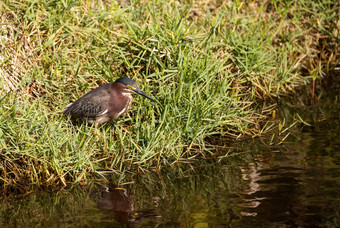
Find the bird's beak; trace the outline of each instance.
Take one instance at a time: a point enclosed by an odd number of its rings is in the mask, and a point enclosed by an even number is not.
[[[135,88],[133,91],[136,93],[137,93],[155,102],[156,102],[153,98],[148,95],[140,89],[139,88]]]

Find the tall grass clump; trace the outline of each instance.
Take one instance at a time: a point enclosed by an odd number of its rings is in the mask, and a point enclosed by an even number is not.
[[[200,156],[207,156],[211,146],[206,139],[218,136],[239,137],[243,135],[259,135],[264,132],[263,124],[271,109],[273,98],[289,92],[306,80],[301,74],[318,68],[322,72],[337,65],[339,60],[339,50],[334,48],[339,40],[338,14],[339,2],[321,1],[317,2],[301,1],[286,3],[279,1],[254,2],[250,1],[220,2],[138,1],[134,2],[86,1],[4,1],[0,3],[1,30],[0,35],[0,96],[0,166],[1,172],[0,181],[5,189],[10,186],[24,191],[33,186],[47,187],[65,185],[69,182],[78,182],[94,176],[103,176],[107,173],[119,173],[122,180],[128,172],[152,169]],[[139,98],[135,99],[131,112],[112,123],[97,127],[86,124],[74,125],[61,115],[64,106],[97,86],[122,76],[132,77],[143,90],[159,101],[155,104]]]

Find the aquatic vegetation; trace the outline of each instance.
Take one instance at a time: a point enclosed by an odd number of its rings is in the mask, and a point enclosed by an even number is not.
[[[339,30],[339,3],[328,1],[310,2],[300,1],[285,3],[279,1],[208,3],[199,2],[183,3],[176,1],[137,1],[132,4],[100,1],[1,1],[0,6],[1,27],[0,32],[0,102],[0,181],[5,189],[9,186],[26,192],[31,186],[58,187],[83,181],[93,176],[102,177],[107,173],[118,173],[123,183],[125,172],[158,169],[165,165],[208,154],[213,147],[206,139],[215,136],[238,138],[244,135],[257,136],[267,131],[265,123],[273,108],[273,99],[292,91],[311,77],[303,77],[303,72],[321,72],[333,67],[340,61],[337,47]],[[113,81],[122,76],[127,76],[135,80],[139,87],[157,99],[160,104],[153,104],[137,97],[129,114],[114,122],[96,128],[86,123],[75,126],[62,116],[62,109],[69,103],[99,85]]]

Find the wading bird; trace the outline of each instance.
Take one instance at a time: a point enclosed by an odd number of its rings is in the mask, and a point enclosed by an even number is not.
[[[125,113],[130,109],[133,99],[132,94],[136,93],[141,95],[153,101],[156,101],[149,96],[139,88],[135,81],[127,77],[121,77],[114,82],[105,84],[98,87],[92,90],[74,102],[67,105],[64,110],[64,115],[70,115],[77,118],[88,121],[90,123],[101,124],[115,119]]]

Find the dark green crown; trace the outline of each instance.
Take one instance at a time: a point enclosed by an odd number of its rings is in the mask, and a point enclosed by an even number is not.
[[[121,83],[125,85],[129,85],[137,88],[139,87],[137,85],[136,82],[131,79],[127,77],[122,77],[118,79],[114,82],[118,82]]]

